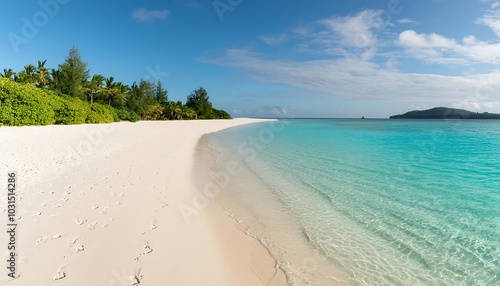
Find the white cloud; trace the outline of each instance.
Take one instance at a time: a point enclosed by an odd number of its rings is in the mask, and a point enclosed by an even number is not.
[[[481,24],[488,26],[500,39],[500,2],[494,2],[491,7],[491,10],[487,11],[487,13],[478,19],[476,23]]]
[[[329,36],[336,38],[338,37],[341,44],[352,47],[361,48],[369,47],[375,45],[377,42],[377,37],[374,31],[380,29],[386,25],[381,17],[383,12],[379,10],[365,10],[353,16],[343,17],[336,17],[320,21],[320,23],[327,27],[330,32],[332,32]]]
[[[433,33],[428,35],[426,34],[418,34],[412,30],[406,30],[399,35],[399,43],[403,46],[411,48],[421,48],[425,49],[436,48],[440,48],[451,49],[456,46],[456,42],[452,39],[448,39],[440,35]]]
[[[500,71],[473,75],[449,76],[434,74],[406,73],[398,70],[395,62],[403,62],[405,58],[414,58],[426,63],[464,65],[483,63],[491,65],[500,64],[500,43],[492,43],[480,40],[471,35],[456,39],[435,33],[422,33],[412,30],[407,30],[396,34],[392,32],[394,26],[383,21],[383,12],[374,10],[367,10],[348,17],[334,17],[318,21],[312,24],[294,28],[280,35],[261,37],[261,40],[270,45],[284,44],[293,45],[295,52],[306,53],[309,60],[286,60],[278,58],[266,58],[252,51],[244,49],[227,49],[224,56],[214,59],[203,59],[206,62],[239,70],[262,82],[288,85],[299,90],[306,90],[305,94],[314,94],[338,100],[361,100],[365,101],[378,100],[389,102],[412,103],[421,106],[450,105],[477,110],[497,107],[500,100]],[[409,19],[400,19],[400,23],[409,23]]]
[[[458,43],[454,40],[434,33],[430,34],[420,34],[412,30],[406,30],[399,34],[398,44],[407,49],[406,54],[412,57],[434,63],[453,64],[465,64],[473,62],[486,63],[492,64],[496,63],[500,63],[500,43],[492,44],[483,41],[479,41],[476,37],[470,35],[463,38],[462,43]]]
[[[461,76],[447,76],[432,74],[404,73],[387,69],[374,63],[357,59],[294,61],[264,59],[256,54],[247,50],[229,49],[223,58],[205,61],[210,63],[233,68],[250,73],[255,79],[268,83],[284,84],[300,89],[314,91],[333,98],[357,100],[384,100],[394,102],[426,103],[431,105],[438,102],[477,104],[483,104],[487,102],[500,102],[500,71],[484,74]]]
[[[171,12],[165,9],[163,10],[149,10],[145,8],[140,8],[135,10],[134,10],[132,14],[132,19],[138,21],[145,22],[149,22],[159,20],[165,20],[169,15],[170,13]]]
[[[295,45],[295,51],[303,53],[318,53],[339,56],[359,56],[368,59],[375,56],[380,42],[377,36],[378,32],[388,25],[383,18],[383,11],[379,10],[366,10],[351,16],[343,17],[332,17],[320,20],[312,24],[296,27],[284,33],[271,36],[267,35],[260,38],[262,41],[271,46],[274,46],[285,43]]]
[[[408,18],[401,18],[403,19],[398,19],[397,18],[396,23],[403,24],[410,24],[417,23],[416,21]]]
[[[290,38],[285,34],[280,34],[282,35],[274,36],[262,36],[260,39],[267,44],[271,46],[275,46],[280,44],[288,40]]]
[[[469,110],[473,111],[486,110],[500,110],[500,101],[488,102],[482,102],[476,101],[470,100],[472,101],[468,101],[456,102],[451,104],[451,107]]]
[[[249,72],[258,80],[269,83],[285,84],[297,88],[314,91],[333,98],[373,100],[384,100],[406,102],[491,102],[500,101],[500,71],[489,74],[462,76],[447,76],[432,74],[403,73],[395,70],[390,70],[371,62],[355,59],[292,61],[265,59],[250,51],[237,49],[229,49],[223,58],[206,60],[206,62]]]

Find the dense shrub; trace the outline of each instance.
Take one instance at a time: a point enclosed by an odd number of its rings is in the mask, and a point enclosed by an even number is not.
[[[113,121],[116,122],[120,122],[121,120],[117,113],[117,110],[111,106],[106,104],[107,105],[103,105],[106,107],[113,117]]]
[[[223,110],[212,109],[212,113],[213,119],[232,119],[231,115],[225,111]]]
[[[77,98],[73,98],[68,96],[62,96],[62,97],[55,95],[53,101],[53,106],[56,118],[56,124],[82,124],[86,122],[86,119],[90,111],[90,106],[85,102]]]
[[[86,121],[86,123],[92,124],[103,123],[110,123],[114,122],[113,116],[109,110],[103,105],[98,103],[93,103],[91,106],[90,111],[87,116]]]
[[[33,85],[27,84],[21,84],[15,83],[8,79],[0,79],[0,122],[5,125],[12,125],[16,126],[29,125],[46,125],[53,124],[56,122],[54,110],[52,107],[52,98],[46,94],[43,90],[37,88]]]
[[[66,124],[99,123],[110,123],[120,118],[112,108],[95,103],[92,105],[77,98],[66,96],[59,96],[54,92],[38,88],[31,84],[20,84],[4,78],[0,78],[0,125],[14,126],[35,125]]]
[[[134,122],[136,122],[140,120],[141,119],[139,115],[132,111],[130,111],[123,109],[116,109],[116,112],[120,119],[123,120]]]

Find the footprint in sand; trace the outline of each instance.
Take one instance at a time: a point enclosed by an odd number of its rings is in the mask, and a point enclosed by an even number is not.
[[[79,225],[82,225],[88,220],[84,219],[79,219],[75,221],[77,222],[76,223]]]
[[[62,237],[62,235],[61,234],[57,234],[53,236],[52,239],[58,239]]]
[[[66,195],[66,196],[71,194],[71,191],[66,191],[62,194],[65,195]]]
[[[64,201],[62,202],[66,202],[69,201],[69,198],[65,197],[61,199]]]
[[[57,274],[52,277],[54,278],[51,278],[55,281],[60,280],[66,277],[66,272],[65,274],[64,267],[62,266],[60,266],[57,271]]]
[[[56,205],[52,208],[59,208],[63,206],[60,204]]]
[[[32,215],[34,216],[40,216],[41,214],[41,212],[37,211],[37,212]]]
[[[80,244],[73,249],[75,249],[75,253],[78,253],[84,251],[85,248],[84,247],[82,244]]]
[[[48,237],[41,237],[43,238],[39,238],[36,242],[37,245],[44,244],[48,239]]]
[[[138,272],[139,273],[137,273],[133,276],[131,278],[132,282],[133,283],[129,285],[131,286],[134,286],[141,285],[141,280],[143,279],[143,275]]]
[[[86,226],[91,230],[94,230],[97,223],[97,222],[98,221],[94,222]]]
[[[120,201],[116,202],[116,205],[121,205],[122,203],[123,202]]]
[[[143,253],[140,255],[145,255],[151,253],[153,250],[149,245],[147,242],[145,242],[144,249]]]
[[[153,230],[157,229],[157,224],[156,226],[157,220],[154,220],[151,225],[151,230]]]
[[[102,214],[106,214],[108,210],[111,205],[108,205],[104,206],[102,210],[99,212]]]
[[[118,194],[116,192],[112,192],[110,196],[113,197],[114,197]]]
[[[93,209],[97,209],[100,207],[97,205],[93,205],[92,207]]]
[[[71,239],[66,240],[68,241],[67,242],[70,247],[74,245],[79,238],[80,237],[75,237]]]

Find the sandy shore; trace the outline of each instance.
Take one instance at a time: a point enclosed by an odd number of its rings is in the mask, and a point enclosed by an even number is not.
[[[194,206],[197,195],[194,186],[198,183],[192,173],[196,145],[202,135],[230,127],[259,121],[250,119],[220,121],[144,122],[100,125],[29,127],[0,127],[0,208],[2,212],[0,235],[0,256],[0,284],[11,285],[183,285],[233,286],[248,285],[287,285],[283,273],[275,267],[275,261],[263,246],[237,229],[233,220],[215,202],[204,205],[186,219],[186,206]],[[20,278],[8,282],[7,258],[7,173],[17,171],[17,250],[16,273]]]

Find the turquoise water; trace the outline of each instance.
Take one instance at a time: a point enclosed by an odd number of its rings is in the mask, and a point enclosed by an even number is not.
[[[279,122],[249,125],[230,129],[206,136],[200,150],[210,155],[213,160],[209,166],[212,177],[221,182],[222,191],[217,198],[218,203],[232,213],[241,229],[263,243],[276,259],[279,267],[284,270],[291,285],[500,285],[500,121],[471,121],[449,120],[443,121],[339,120],[283,120]],[[225,176],[236,164],[240,167],[237,171]]]

